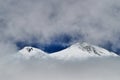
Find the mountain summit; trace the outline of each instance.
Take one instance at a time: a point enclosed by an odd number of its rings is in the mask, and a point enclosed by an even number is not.
[[[26,57],[28,59],[32,57],[44,57],[48,55],[47,53],[39,49],[32,47],[28,46],[26,47],[25,47],[21,50],[18,52],[21,56]]]
[[[118,56],[116,53],[110,52],[107,50],[100,47],[89,44],[84,42],[82,43],[79,42],[79,43],[74,44],[66,49],[62,50],[63,51],[56,52],[50,55],[52,56],[52,57],[60,59],[66,59],[75,58],[79,59],[84,58],[95,57],[110,56]]]
[[[31,47],[26,47],[19,51],[19,54],[27,58],[30,58],[35,56],[35,57],[37,56],[38,58],[38,56],[42,58],[42,57],[46,57],[46,56],[51,58],[60,59],[67,60],[75,58],[76,59],[80,59],[92,57],[96,57],[109,56],[118,56],[117,54],[109,51],[103,48],[96,46],[83,42],[82,43],[78,42],[80,43],[76,43],[65,49],[60,51],[56,52],[50,54],[43,51],[39,49]]]

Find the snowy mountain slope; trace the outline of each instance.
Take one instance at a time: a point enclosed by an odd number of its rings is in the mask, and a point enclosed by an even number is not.
[[[78,58],[78,59],[91,57],[95,57],[108,56],[118,56],[118,55],[112,52],[110,52],[107,50],[96,46],[85,43],[77,43],[73,45],[68,48],[58,52],[56,52],[50,55],[51,56],[58,59],[63,59],[67,60],[71,58]]]
[[[33,47],[25,47],[17,53],[22,56],[23,56],[28,59],[32,57],[46,57],[48,54],[41,50]]]
[[[19,51],[19,54],[29,59],[30,58],[34,56],[36,57],[37,56],[44,58],[42,57],[48,57],[58,59],[68,60],[72,58],[80,59],[92,57],[96,57],[107,56],[118,56],[118,55],[112,52],[110,52],[107,50],[96,46],[85,43],[79,43],[81,42],[74,44],[66,49],[65,49],[61,51],[49,54],[39,49],[31,47],[26,47]]]

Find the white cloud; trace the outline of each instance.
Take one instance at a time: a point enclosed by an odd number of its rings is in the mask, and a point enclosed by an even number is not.
[[[118,15],[120,6],[119,5],[120,2],[117,0],[112,1],[106,0],[97,1],[95,0],[90,0],[92,1],[87,0],[83,1],[84,0],[74,0],[76,1],[68,0],[43,0],[45,1],[41,0],[20,0],[22,1],[16,0],[6,0],[1,2],[2,5],[1,6],[2,8],[1,13],[4,13],[0,15],[2,16],[6,16],[2,18],[6,21],[7,27],[6,31],[5,29],[6,35],[8,32],[9,36],[12,36],[17,39],[21,39],[26,38],[27,35],[29,36],[27,38],[33,36],[33,35],[38,37],[42,35],[43,38],[47,38],[50,36],[56,35],[54,34],[56,33],[65,32],[70,33],[75,31],[79,31],[80,34],[84,34],[87,38],[87,40],[103,40],[112,39],[115,34],[115,33],[119,32],[119,20],[120,16]],[[107,39],[103,38],[106,37],[107,37]]]
[[[41,80],[39,79],[46,80],[78,80],[82,79],[83,80],[115,80],[119,80],[120,78],[119,73],[120,75],[120,69],[119,71],[120,63],[120,59],[118,58],[113,58],[114,57],[110,58],[91,59],[80,61],[79,60],[71,61],[63,62],[65,61],[49,60],[51,59],[46,60],[36,59],[26,60],[22,59],[16,60],[17,59],[10,60],[12,59],[6,59],[9,60],[8,62],[1,65],[0,66],[0,79],[3,80],[35,80]]]
[[[59,34],[64,33],[74,36],[77,34],[85,36],[84,37],[84,41],[94,44],[104,44],[108,41],[110,41],[115,49],[120,47],[118,43],[119,43],[120,23],[119,24],[120,17],[119,15],[120,11],[119,0],[102,0],[98,1],[94,0],[0,0],[0,33],[1,31],[0,38],[0,45],[6,49],[6,46],[1,45],[5,43],[7,43],[4,45],[8,45],[15,46],[14,41],[18,41],[25,40],[29,42],[31,38],[36,37],[39,41],[40,42],[45,43],[50,42],[51,38]]]

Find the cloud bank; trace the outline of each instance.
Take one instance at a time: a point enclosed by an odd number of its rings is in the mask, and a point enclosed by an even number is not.
[[[21,59],[6,59],[10,61],[7,61],[3,63],[5,64],[0,64],[0,79],[3,80],[42,80],[62,80],[96,80],[119,80],[120,78],[119,73],[120,75],[120,68],[119,70],[120,64],[120,58],[116,58],[112,57],[110,58],[103,58],[91,59],[80,61],[79,60],[65,61],[54,60],[48,59],[49,60],[36,59],[34,58],[29,60]]]

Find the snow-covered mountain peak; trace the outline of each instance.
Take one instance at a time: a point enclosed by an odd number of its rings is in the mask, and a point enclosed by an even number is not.
[[[44,56],[48,54],[43,51],[39,49],[29,46],[26,46],[28,47],[24,47],[21,51],[20,49],[19,54],[26,57],[27,58],[29,58],[33,56]]]
[[[112,52],[110,52],[107,50],[96,46],[83,42],[80,42],[76,43],[72,45],[66,49],[62,50],[63,51],[56,52],[50,55],[56,58],[63,59],[78,58],[84,58],[93,57],[108,56],[116,56],[118,55]]]
[[[83,42],[84,43],[81,42],[77,43],[76,43],[70,46],[70,47],[74,47],[72,48],[77,47],[83,50],[91,51],[93,47],[93,46],[87,43]]]
[[[89,53],[93,53],[100,56],[105,55],[116,55],[116,54],[109,51],[103,48],[93,45],[83,42],[84,43],[80,42],[78,43],[77,43],[71,46],[71,47],[75,48],[73,47],[76,47],[80,49]]]
[[[19,51],[19,54],[26,57],[27,58],[29,58],[33,56],[42,57],[48,57],[52,58],[59,59],[67,60],[77,58],[75,59],[80,59],[92,57],[108,56],[118,56],[118,55],[112,52],[110,52],[107,50],[103,48],[96,46],[83,42],[79,42],[77,43],[76,43],[65,49],[60,51],[49,54],[39,49],[33,47],[27,46],[29,47],[24,47],[23,49]]]

